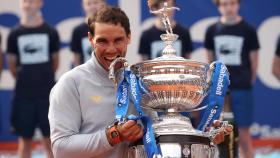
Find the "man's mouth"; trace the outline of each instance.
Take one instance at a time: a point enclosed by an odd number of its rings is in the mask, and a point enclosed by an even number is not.
[[[106,61],[111,62],[115,60],[117,58],[121,56],[119,55],[115,55],[117,56],[108,57],[104,57],[104,58]]]

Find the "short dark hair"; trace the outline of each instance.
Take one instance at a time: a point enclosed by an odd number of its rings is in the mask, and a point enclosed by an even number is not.
[[[150,0],[151,4],[151,8],[159,8],[160,4],[167,1],[168,0]],[[173,0],[175,6],[176,3],[176,0]]]
[[[213,0],[213,3],[218,6],[220,5],[220,0]],[[241,1],[241,0],[237,0],[239,4]]]
[[[88,27],[91,34],[94,35],[95,33],[95,23],[97,22],[104,23],[108,23],[116,25],[119,24],[123,27],[127,35],[131,34],[130,25],[129,20],[127,16],[119,7],[110,6],[106,6],[104,7],[95,13],[95,14],[88,18]]]

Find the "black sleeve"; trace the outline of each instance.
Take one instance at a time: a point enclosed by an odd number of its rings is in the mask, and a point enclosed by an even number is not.
[[[276,52],[276,55],[280,57],[280,38],[279,36],[277,44],[276,50],[275,54]]]
[[[191,38],[189,31],[189,29],[185,28],[187,29],[184,29],[183,35],[184,35],[182,39],[182,45],[183,43],[182,50],[183,52],[182,53],[184,57],[188,54],[190,54],[192,52],[193,48]]]
[[[258,50],[260,47],[259,41],[257,35],[256,30],[254,28],[250,28],[249,33],[249,38],[248,36],[249,40],[249,51]]]
[[[148,38],[149,39],[147,35],[147,32],[143,32],[141,35],[139,46],[139,54],[144,55],[148,55],[149,57],[151,53],[150,51],[150,47],[151,43],[149,43],[149,42]]]
[[[50,51],[51,55],[53,53],[57,53],[59,51],[60,47],[60,41],[58,33],[54,28],[50,33]]]
[[[81,38],[79,36],[79,31],[75,28],[73,31],[70,44],[70,48],[72,52],[80,54],[83,54],[82,47]]]
[[[11,31],[8,36],[7,45],[7,53],[16,55],[17,57],[19,53],[19,51],[18,53],[17,40],[17,36],[15,32],[13,31]]]
[[[204,43],[204,46],[206,49],[214,51],[214,40],[213,37],[214,39],[213,34],[214,29],[213,31],[212,27],[208,27],[208,29],[206,31]]]

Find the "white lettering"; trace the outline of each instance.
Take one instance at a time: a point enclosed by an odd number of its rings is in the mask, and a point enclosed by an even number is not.
[[[221,96],[222,94],[223,86],[224,78],[226,74],[226,67],[223,65],[221,65],[221,68],[218,80],[218,82],[216,90],[216,94]]]

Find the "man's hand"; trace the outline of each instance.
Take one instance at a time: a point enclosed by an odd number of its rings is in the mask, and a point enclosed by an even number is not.
[[[138,121],[130,120],[121,125],[117,125],[119,126],[117,128],[120,135],[122,141],[134,142],[138,140],[143,137],[144,132],[143,127],[139,124],[136,122]]]
[[[226,126],[224,131],[222,131],[216,135],[215,136],[213,140],[214,145],[215,144],[219,144],[223,142],[224,140],[225,135],[229,135],[233,130],[233,126],[231,125],[227,125],[229,126]],[[222,125],[222,121],[216,120],[213,122],[213,126],[216,127],[220,127]]]
[[[151,0],[148,0],[147,3],[150,10],[151,10],[151,4],[152,6]]]

